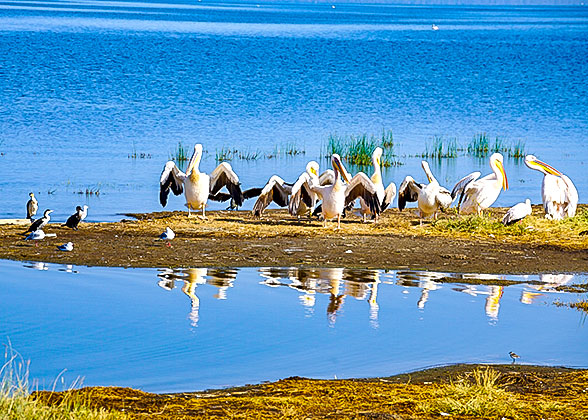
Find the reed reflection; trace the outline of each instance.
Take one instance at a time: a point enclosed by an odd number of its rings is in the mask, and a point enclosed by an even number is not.
[[[191,309],[189,315],[190,322],[193,327],[197,327],[199,319],[200,300],[196,294],[197,286],[207,284],[214,286],[219,289],[213,297],[223,300],[227,298],[227,290],[232,287],[237,275],[237,269],[222,269],[200,268],[189,268],[185,269],[165,269],[157,275],[160,279],[157,284],[164,289],[170,291],[176,288],[176,281],[182,282],[181,291],[190,299],[191,305]]]

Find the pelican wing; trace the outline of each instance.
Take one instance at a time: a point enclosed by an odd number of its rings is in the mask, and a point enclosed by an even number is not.
[[[318,183],[322,186],[334,184],[335,180],[335,174],[333,170],[329,169],[319,175]]]
[[[164,167],[160,179],[160,202],[163,207],[166,206],[170,189],[171,189],[175,196],[183,193],[183,185],[186,178],[186,174],[177,168],[176,164],[172,161],[168,161]]]
[[[444,210],[450,207],[452,202],[453,202],[453,198],[450,191],[443,187],[439,186],[439,188],[435,198],[437,204],[441,210]]]
[[[231,200],[231,196],[229,193],[219,192],[215,194],[209,194],[209,200],[215,201],[218,202],[224,202],[229,200],[230,198]]]
[[[566,200],[565,211],[567,216],[571,217],[575,216],[577,205],[579,199],[577,190],[575,186],[572,182],[567,176],[562,174],[561,178],[564,182],[566,186],[565,192],[566,196]]]
[[[346,191],[345,206],[347,206],[358,198],[361,197],[367,205],[373,215],[381,214],[381,205],[378,199],[375,185],[367,175],[362,172],[358,172],[351,180]]]
[[[263,211],[274,201],[279,207],[284,207],[288,205],[288,198],[293,188],[277,175],[273,175],[269,180],[265,187],[261,191],[258,198],[253,207],[253,212],[255,216],[260,217]]]
[[[297,215],[301,204],[304,203],[308,207],[312,207],[314,203],[310,194],[315,195],[310,189],[311,177],[307,172],[303,172],[300,176],[297,181],[293,184],[291,191],[291,196],[289,206],[289,213],[292,215]]]
[[[419,193],[424,187],[424,185],[418,183],[410,176],[406,176],[406,177],[400,186],[398,194],[398,207],[401,212],[406,206],[406,202],[417,202]]]
[[[457,204],[458,212],[466,192],[467,187],[473,182],[477,180],[481,176],[481,172],[476,171],[466,176],[457,182],[453,189],[452,188],[451,195],[453,201],[459,195],[458,206]]]
[[[386,188],[384,191],[384,198],[381,204],[381,208],[382,212],[389,207],[389,206],[393,201],[396,195],[397,191],[396,185],[394,183],[390,183]]]
[[[221,162],[210,175],[210,186],[209,190],[210,194],[216,194],[221,188],[226,187],[235,203],[238,207],[242,206],[244,197],[240,187],[239,179],[235,172],[233,171],[231,166],[226,162]]]

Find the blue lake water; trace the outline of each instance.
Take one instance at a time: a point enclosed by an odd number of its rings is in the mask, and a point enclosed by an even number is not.
[[[299,157],[232,162],[245,187],[258,186],[275,172],[290,180],[300,173],[309,159],[319,159],[329,134],[379,134],[383,128],[394,131],[395,151],[404,165],[385,171],[385,181],[400,183],[407,173],[424,180],[416,154],[423,153],[434,136],[455,137],[465,147],[477,132],[525,143],[526,149],[569,175],[576,184],[583,203],[588,189],[584,168],[588,136],[588,7],[412,7],[381,5],[304,4],[184,2],[34,1],[0,1],[0,217],[23,217],[28,192],[37,192],[41,208],[53,208],[55,220],[64,220],[78,204],[90,204],[89,221],[118,219],[121,212],[159,210],[157,184],[161,168],[180,140],[190,147],[197,142],[203,143],[207,153],[201,167],[209,172],[215,165],[216,150],[231,148],[266,154],[289,142],[306,151]],[[497,205],[511,205],[528,197],[539,203],[541,175],[509,159],[505,164],[511,189],[500,196]],[[449,186],[474,169],[489,173],[488,161],[463,156],[431,165],[441,182]],[[179,198],[170,201],[168,209],[183,209],[183,200]],[[78,193],[88,189],[101,191],[98,197]],[[135,151],[150,158],[128,158]],[[432,22],[441,28],[432,32]]]
[[[52,388],[57,378],[57,388],[68,387],[80,376],[84,385],[112,385],[129,386],[155,392],[186,391],[262,382],[297,375],[319,378],[384,376],[441,364],[462,363],[508,363],[511,349],[521,355],[520,363],[588,367],[586,315],[574,309],[553,305],[585,299],[585,295],[556,292],[557,285],[587,283],[587,275],[506,276],[399,271],[331,269],[243,268],[167,270],[77,267],[54,264],[0,261],[0,342],[10,345],[30,362],[30,375],[39,388]],[[527,282],[506,287],[493,285],[498,279]],[[488,285],[467,285],[470,278],[483,278]],[[449,277],[448,284],[437,281]]]

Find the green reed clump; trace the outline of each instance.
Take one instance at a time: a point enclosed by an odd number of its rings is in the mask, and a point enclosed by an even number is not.
[[[58,402],[52,404],[48,404],[40,400],[31,397],[29,381],[29,361],[25,362],[10,346],[6,346],[5,362],[0,369],[0,419],[13,420],[123,420],[128,419],[127,414],[99,409],[90,408],[92,401],[72,394]]]
[[[467,153],[476,157],[486,157],[490,149],[488,137],[486,133],[482,133],[480,134],[476,134],[473,139],[469,144],[467,148]]]
[[[516,141],[509,150],[508,155],[509,157],[517,159],[521,159],[525,157],[526,153],[525,146],[525,142],[521,140]]]
[[[238,150],[234,150],[229,148],[222,147],[224,148],[218,149],[216,150],[215,155],[215,160],[218,162],[225,161],[229,161],[233,159],[238,153]]]
[[[434,158],[438,159],[445,158],[456,158],[458,155],[458,146],[457,139],[455,138],[444,139],[443,137],[439,136],[435,136],[431,142],[427,142],[426,145],[425,152],[420,156],[426,158]]]
[[[372,154],[377,147],[381,147],[384,151],[381,160],[382,166],[386,167],[403,165],[396,159],[393,150],[394,143],[392,132],[384,130],[381,136],[377,136],[364,134],[357,136],[352,135],[344,136],[340,136],[336,134],[330,134],[327,141],[326,153],[326,157],[330,157],[334,154],[340,155],[348,164],[360,166],[367,166],[372,164]]]
[[[186,146],[182,144],[181,140],[178,144],[176,148],[170,156],[170,160],[172,160],[179,163],[188,161],[190,157],[188,154],[188,150]]]
[[[283,144],[275,146],[273,152],[267,153],[265,155],[266,158],[270,159],[285,156],[292,156],[303,155],[307,152],[304,149],[300,148],[293,142],[288,142]]]

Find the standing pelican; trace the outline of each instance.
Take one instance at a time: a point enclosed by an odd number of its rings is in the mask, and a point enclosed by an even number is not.
[[[170,188],[175,195],[179,195],[184,192],[186,203],[185,205],[188,209],[188,216],[190,216],[190,210],[202,210],[202,219],[206,219],[205,212],[205,208],[210,194],[216,194],[222,187],[226,187],[231,195],[237,206],[241,206],[243,202],[243,194],[241,190],[238,177],[227,162],[220,163],[212,173],[208,175],[199,171],[199,164],[202,157],[202,144],[196,144],[194,148],[194,152],[189,162],[186,173],[179,170],[173,161],[168,161],[165,166],[160,178],[160,202],[163,207],[166,206]]]
[[[451,193],[453,198],[460,196],[458,207],[458,212],[463,199],[462,213],[468,214],[476,212],[479,214],[485,209],[491,206],[496,200],[502,188],[506,191],[508,188],[508,181],[505,172],[503,162],[503,156],[498,153],[494,153],[490,158],[490,163],[493,173],[479,179],[480,172],[475,172],[470,174],[463,178],[456,184]]]
[[[578,201],[578,193],[573,183],[568,177],[549,165],[541,161],[531,154],[525,157],[525,164],[531,169],[538,170],[544,174],[542,186],[542,197],[544,209],[546,214],[544,217],[555,220],[560,220],[566,217],[572,217],[575,215]]]
[[[26,205],[27,213],[27,219],[31,220],[32,221],[33,216],[35,216],[37,212],[38,208],[38,202],[35,197],[33,192],[29,193],[30,198],[27,203]]]
[[[372,161],[374,169],[374,172],[370,179],[376,187],[376,191],[380,207],[380,211],[383,212],[391,203],[396,195],[396,184],[390,183],[385,189],[383,182],[381,172],[381,158],[384,150],[380,147],[377,147],[372,154]],[[360,212],[365,222],[366,216],[370,214],[374,216],[377,221],[377,215],[372,213],[369,207],[361,197],[360,202],[361,208]]]
[[[33,222],[25,233],[26,234],[30,232],[33,232],[37,230],[42,230],[47,224],[50,220],[50,215],[53,211],[54,210],[46,209],[43,216]]]
[[[310,186],[312,191],[319,195],[322,199],[322,213],[324,220],[324,227],[326,227],[327,220],[337,217],[337,229],[340,229],[340,219],[346,205],[351,203],[358,198],[362,197],[369,207],[372,213],[377,216],[380,212],[380,204],[377,196],[375,184],[361,171],[350,180],[338,154],[333,154],[331,158],[332,163],[335,174],[335,179],[333,184],[324,186],[316,185],[314,179]],[[340,178],[342,178],[348,183],[345,186]]]
[[[398,199],[398,205],[401,212],[406,206],[406,202],[418,202],[418,207],[421,219],[433,216],[436,220],[438,210],[444,210],[450,206],[453,200],[450,192],[445,188],[440,186],[429,167],[428,162],[422,160],[421,165],[429,181],[428,185],[418,183],[410,176],[406,177],[400,187]]]
[[[319,165],[316,161],[312,161],[307,164],[306,172],[302,173],[292,188],[289,206],[289,214],[299,217],[307,213],[309,218],[311,217],[319,198],[317,193],[311,190],[311,184],[317,184],[320,186],[332,185],[335,181],[335,173],[330,169],[319,175]]]
[[[530,199],[526,199],[525,203],[519,203],[510,208],[507,212],[503,218],[502,222],[505,226],[513,224],[523,219],[532,213],[532,209]]]

